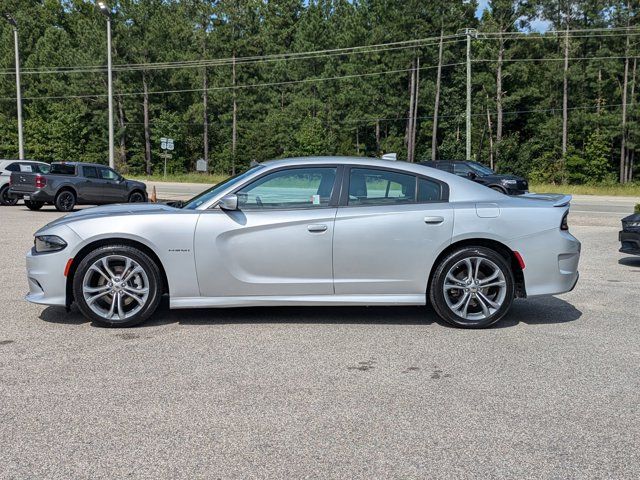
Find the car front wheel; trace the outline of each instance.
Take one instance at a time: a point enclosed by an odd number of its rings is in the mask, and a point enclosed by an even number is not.
[[[140,203],[145,201],[145,197],[144,196],[141,192],[135,191],[129,196],[128,202],[129,200],[129,203]]]
[[[103,326],[112,327],[129,327],[141,323],[154,313],[160,302],[162,291],[162,279],[158,266],[148,255],[136,248],[124,245],[101,247],[83,258],[76,271],[73,282],[74,298],[84,316]]]
[[[436,312],[443,320],[452,325],[465,328],[486,328],[496,323],[508,312],[514,297],[514,278],[509,264],[503,256],[489,248],[477,246],[467,246],[454,251],[448,255],[436,266],[429,293],[430,301]]]

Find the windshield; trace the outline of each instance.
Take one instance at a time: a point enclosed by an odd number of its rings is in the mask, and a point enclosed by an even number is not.
[[[494,173],[491,169],[479,163],[473,162],[468,162],[469,167],[470,167],[475,171],[481,175],[493,175]]]
[[[245,172],[229,178],[208,189],[186,202],[182,208],[194,210],[203,204],[209,201],[221,192],[235,184],[240,182],[258,169],[263,168],[260,164],[258,166],[251,168]]]

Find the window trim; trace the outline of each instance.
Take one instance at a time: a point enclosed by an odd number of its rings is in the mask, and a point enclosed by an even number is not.
[[[280,208],[254,209],[249,209],[245,210],[239,209],[239,211],[256,212],[287,211],[321,210],[331,208],[337,208],[340,197],[343,171],[345,166],[340,164],[322,163],[322,164],[283,166],[268,170],[257,176],[250,179],[246,182],[226,194],[236,194],[247,186],[255,182],[268,175],[282,171],[289,170],[316,168],[332,168],[336,169],[336,174],[329,202],[327,206],[315,206],[291,208],[284,207]],[[208,210],[219,208],[220,199],[206,209]]]
[[[377,166],[349,164],[344,166],[340,192],[340,200],[338,206],[341,208],[380,207],[405,206],[442,203],[449,203],[449,186],[447,183],[429,176],[401,169]],[[358,169],[377,170],[391,172],[413,176],[415,180],[415,189],[414,193],[415,197],[413,202],[409,203],[385,204],[372,204],[348,205],[348,199],[349,186],[351,175],[351,169]],[[437,183],[441,186],[441,198],[437,200],[423,201],[417,202],[419,184],[418,182],[420,178]]]

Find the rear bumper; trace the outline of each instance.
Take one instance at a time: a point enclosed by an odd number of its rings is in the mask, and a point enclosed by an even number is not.
[[[619,240],[621,243],[621,247],[619,251],[626,254],[640,255],[640,232],[635,232],[619,231]]]
[[[513,246],[522,256],[525,263],[524,275],[526,291],[528,297],[566,293],[574,289],[579,277],[578,267],[581,250],[581,243],[569,233],[559,230],[547,231],[535,236],[521,239]]]
[[[54,202],[54,197],[44,190],[36,190],[32,191],[22,190],[12,187],[9,190],[8,194],[13,197],[24,198],[32,201],[45,202]]]

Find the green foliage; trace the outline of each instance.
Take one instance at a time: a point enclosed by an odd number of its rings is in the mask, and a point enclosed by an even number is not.
[[[573,154],[568,156],[566,162],[567,179],[569,183],[580,184],[598,184],[604,182],[613,182],[614,180],[609,164],[608,158],[611,142],[600,131],[594,131],[587,139],[583,155]]]
[[[226,175],[248,167],[250,162],[287,156],[331,154],[376,156],[391,151],[406,159],[410,69],[419,57],[420,69],[416,153],[419,160],[430,159],[439,43],[433,40],[411,48],[364,49],[346,54],[304,55],[288,60],[272,58],[276,54],[368,46],[427,37],[450,36],[467,27],[487,33],[472,41],[472,156],[487,164],[492,156],[499,172],[529,175],[534,180],[559,184],[610,180],[620,158],[622,91],[625,53],[634,60],[640,47],[632,38],[626,53],[626,35],[617,27],[639,26],[638,9],[627,10],[620,0],[573,1],[570,19],[563,14],[566,1],[491,0],[480,20],[475,15],[477,2],[454,0],[447,2],[380,0],[353,1],[345,0],[119,0],[113,3],[113,46],[117,166],[124,172],[140,174],[146,171],[146,153],[150,153],[152,173],[163,173],[159,137],[170,136],[176,140],[172,159],[166,163],[169,173],[193,172],[196,160],[204,156],[205,113],[208,121],[208,158],[211,172]],[[86,0],[45,1],[3,0],[3,6],[18,19],[23,76],[25,146],[27,156],[47,161],[68,160],[107,161],[106,35],[104,17]],[[466,99],[465,38],[449,39],[444,43],[437,139],[437,158],[465,158],[465,107]],[[13,34],[7,21],[0,26],[0,158],[17,156]],[[571,60],[567,74],[569,89],[569,150],[564,159],[559,151],[562,135],[563,37],[532,32],[526,40],[513,37],[541,16],[551,22],[551,29],[580,28],[611,28],[609,36],[575,35],[569,43]],[[630,80],[640,78],[636,62],[630,61],[626,147],[631,158],[640,143],[640,89]],[[502,51],[502,139],[497,139],[497,57]],[[79,72],[51,72],[51,67],[68,68],[93,65]],[[177,68],[154,67],[169,62],[190,62]],[[236,142],[233,146],[234,100],[236,105]],[[252,57],[272,56],[264,61],[245,61]],[[238,59],[233,77],[232,57]],[[148,122],[142,110],[148,103]],[[208,87],[205,110],[203,88]]]
[[[634,213],[640,214],[640,203],[635,205]]]

